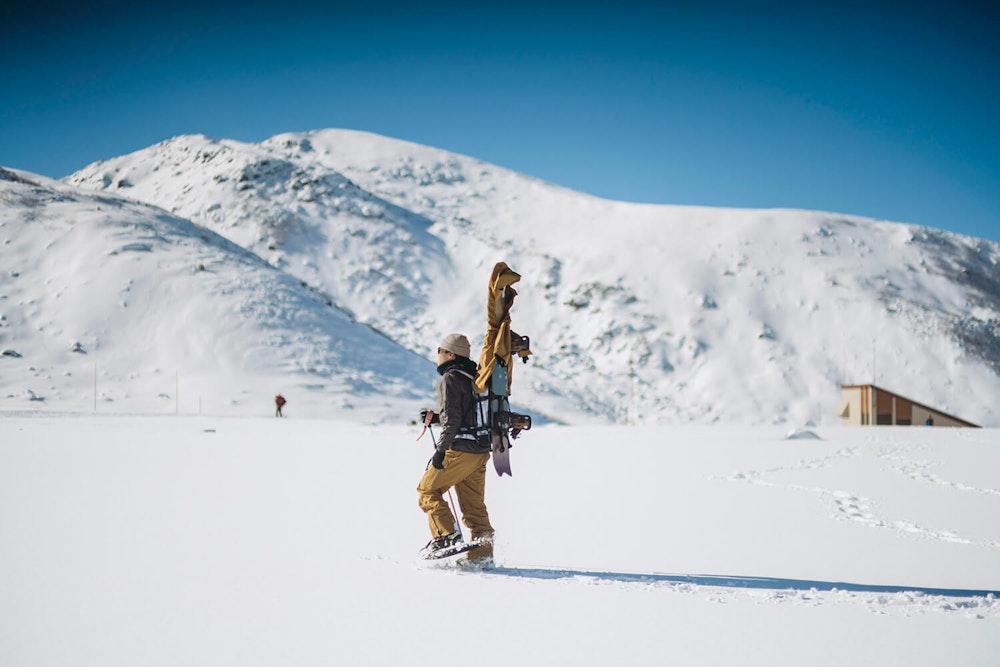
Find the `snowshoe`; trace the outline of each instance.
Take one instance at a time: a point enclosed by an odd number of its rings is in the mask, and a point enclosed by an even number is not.
[[[467,546],[460,531],[456,530],[453,533],[433,539],[419,552],[421,557],[425,559],[433,559],[445,557],[466,551],[473,546]]]

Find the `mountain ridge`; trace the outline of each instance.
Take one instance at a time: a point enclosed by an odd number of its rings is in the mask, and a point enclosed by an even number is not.
[[[837,383],[876,380],[891,387],[909,389],[914,398],[981,423],[998,423],[992,404],[1000,393],[1000,355],[995,338],[1000,321],[1000,250],[996,244],[923,227],[817,211],[733,209],[614,202],[575,192],[468,157],[349,129],[280,134],[256,145],[189,135],[84,168],[63,182],[161,206],[256,253],[276,269],[293,276],[403,346],[426,358],[445,331],[464,331],[473,339],[482,327],[485,280],[494,261],[506,261],[524,276],[514,317],[517,331],[532,335],[537,354],[515,382],[516,400],[567,422],[700,422],[792,423],[833,419],[839,402]]]

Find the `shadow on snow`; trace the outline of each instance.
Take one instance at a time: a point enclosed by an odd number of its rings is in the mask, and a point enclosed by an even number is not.
[[[672,583],[747,589],[809,591],[841,591],[884,594],[905,593],[954,597],[1000,597],[1000,591],[939,588],[912,586],[880,585],[767,577],[689,574],[634,573],[561,569],[506,567],[495,567],[489,573],[531,579],[559,579],[588,578],[605,581],[632,583]]]

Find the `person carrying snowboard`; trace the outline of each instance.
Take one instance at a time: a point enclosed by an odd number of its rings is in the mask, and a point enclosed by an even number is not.
[[[468,339],[464,335],[452,333],[445,337],[438,348],[438,373],[442,376],[437,385],[438,411],[441,427],[434,454],[417,487],[420,508],[427,514],[432,539],[421,552],[426,554],[453,546],[462,541],[462,534],[444,497],[449,488],[455,487],[464,522],[471,532],[472,541],[482,543],[468,551],[468,561],[475,563],[487,563],[493,556],[493,530],[485,503],[486,464],[490,458],[491,446],[487,438],[481,443],[476,437],[478,409],[473,384],[478,365],[470,359],[471,349]]]

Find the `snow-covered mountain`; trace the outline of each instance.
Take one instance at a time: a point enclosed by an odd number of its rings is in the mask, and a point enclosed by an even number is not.
[[[643,205],[602,200],[446,151],[360,132],[327,130],[278,136],[256,145],[188,135],[88,167],[48,188],[74,200],[50,215],[72,218],[74,206],[114,200],[116,208],[168,219],[162,211],[121,203],[120,196],[164,210],[193,224],[187,237],[219,248],[218,234],[235,244],[234,253],[266,275],[348,314],[342,321],[372,327],[426,359],[443,333],[462,330],[474,340],[485,330],[485,282],[495,261],[505,261],[522,274],[513,328],[532,337],[535,357],[516,371],[515,401],[563,421],[774,423],[834,419],[841,382],[876,381],[909,396],[981,424],[1000,425],[1000,258],[998,244],[926,228],[821,212]],[[358,348],[354,373],[373,372],[388,404],[427,385],[429,360],[418,381],[408,377],[410,365],[366,367],[368,351]],[[270,303],[285,310],[277,325],[286,337],[307,346],[324,326],[318,320],[303,327],[287,297],[273,292]],[[4,197],[5,228],[25,207]],[[314,399],[330,395],[329,384],[298,387]],[[26,276],[37,258],[23,250],[14,255]],[[208,303],[226,294],[201,284],[200,296]],[[4,371],[4,395],[25,390]],[[245,384],[255,384],[259,367],[246,364]],[[22,299],[42,299],[19,279]],[[342,360],[317,353],[333,370]],[[300,354],[289,348],[280,352],[292,363]],[[91,200],[70,186],[101,193]],[[35,335],[27,321],[17,335]],[[162,316],[186,317],[177,307]],[[5,266],[13,249],[2,245]],[[14,300],[2,301],[9,317]]]
[[[334,412],[362,401],[366,418],[397,417],[400,405],[385,410],[385,394],[415,409],[424,399],[433,370],[427,362],[339,308],[324,295],[213,232],[164,211],[111,195],[90,192],[22,172],[0,169],[0,228],[4,270],[0,280],[0,374],[5,408],[19,408],[24,398],[50,407],[77,409],[98,406],[105,411],[266,412],[276,393],[311,394],[320,407]]]

